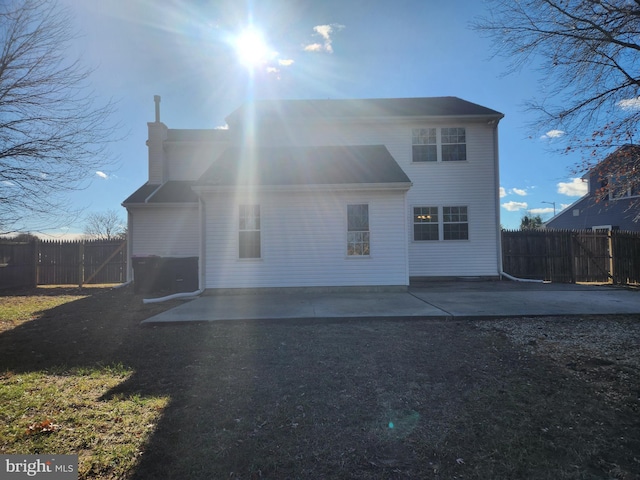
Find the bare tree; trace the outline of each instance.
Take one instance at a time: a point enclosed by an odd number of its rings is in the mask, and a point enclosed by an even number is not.
[[[113,137],[115,126],[108,122],[114,108],[113,103],[100,104],[88,85],[91,70],[82,66],[79,59],[69,59],[65,56],[75,35],[72,28],[70,12],[53,0],[7,0],[0,3],[0,233],[20,230],[28,218],[32,229],[34,221],[41,220],[41,225],[52,226],[51,222],[78,212],[66,200],[70,191],[85,187],[98,169],[103,168],[107,160],[105,147]]]
[[[118,211],[114,210],[106,210],[108,211],[89,214],[86,218],[84,230],[84,234],[91,238],[96,239],[107,240],[122,239],[126,238],[126,224],[122,219]]]
[[[509,59],[512,72],[528,66],[538,69],[541,79],[541,96],[527,105],[540,114],[535,126],[538,132],[554,130],[556,135],[562,135],[561,149],[565,151],[581,150],[585,161],[575,169],[580,172],[590,169],[596,161],[603,158],[614,149],[633,142],[640,115],[640,0],[488,0],[490,14],[474,23],[474,27],[493,39],[495,52]],[[640,157],[636,162],[636,171],[640,174]]]

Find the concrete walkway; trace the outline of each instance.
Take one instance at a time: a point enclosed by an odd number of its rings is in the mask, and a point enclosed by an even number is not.
[[[411,318],[416,319],[471,319],[528,316],[582,315],[603,314],[640,314],[640,291],[610,286],[598,286],[526,283],[501,281],[497,282],[436,282],[413,286],[406,292],[348,293],[270,293],[215,295],[204,295],[143,321],[144,324],[238,320],[323,319]]]

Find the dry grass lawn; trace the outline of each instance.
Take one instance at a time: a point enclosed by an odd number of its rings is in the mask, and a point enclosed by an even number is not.
[[[29,291],[0,291],[0,453],[78,453],[81,479],[425,479],[517,479],[640,478],[640,319],[629,317],[522,319],[477,322],[373,321],[225,322],[141,328],[139,322],[173,304],[144,305],[131,289],[89,288],[40,288]]]

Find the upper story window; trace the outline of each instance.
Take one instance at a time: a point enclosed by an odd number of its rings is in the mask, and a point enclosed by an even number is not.
[[[240,205],[239,210],[239,258],[261,258],[260,222],[260,205]]]
[[[466,161],[466,133],[465,128],[441,128],[442,156],[442,161]]]
[[[347,205],[347,256],[366,256],[370,255],[370,242],[369,221],[368,204]]]
[[[466,149],[466,129],[463,127],[424,128],[412,129],[412,138],[413,162],[459,161],[463,161],[467,160]]]
[[[610,175],[600,180],[600,190],[595,194],[605,197],[609,200],[615,200],[624,198],[640,196],[640,184],[632,181],[625,175]]]
[[[413,162],[433,162],[437,161],[437,151],[436,128],[426,128],[422,129],[413,129],[412,141],[413,147]]]

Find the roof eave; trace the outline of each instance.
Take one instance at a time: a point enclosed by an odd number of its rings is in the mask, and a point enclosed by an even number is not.
[[[197,193],[226,192],[258,191],[265,192],[315,192],[340,191],[362,191],[387,190],[406,191],[411,188],[413,182],[387,182],[383,183],[348,183],[340,184],[304,184],[282,185],[198,185],[191,188]]]

